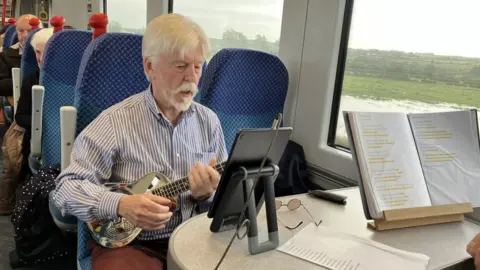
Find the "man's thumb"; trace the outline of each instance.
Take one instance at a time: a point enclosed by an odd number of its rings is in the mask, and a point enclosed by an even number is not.
[[[210,159],[209,164],[209,166],[214,166],[216,163],[216,157],[212,157],[214,158]]]

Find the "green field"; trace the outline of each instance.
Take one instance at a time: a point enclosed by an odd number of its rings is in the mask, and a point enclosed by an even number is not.
[[[433,104],[446,103],[480,108],[480,88],[467,87],[436,82],[438,83],[411,81],[401,81],[370,77],[363,77],[359,76],[345,75],[344,80],[342,94],[355,97],[360,99],[365,98],[376,100],[404,100],[415,101]],[[349,148],[348,144],[348,140],[346,136],[337,136],[335,142],[337,144]]]
[[[464,105],[476,107],[480,107],[480,88],[465,87],[454,85],[450,85],[443,83],[429,83],[414,81],[399,81],[370,77],[364,77],[345,75],[344,80],[342,95],[347,95],[362,98],[367,98],[377,100],[407,100],[418,101],[428,103],[451,103],[460,105]]]

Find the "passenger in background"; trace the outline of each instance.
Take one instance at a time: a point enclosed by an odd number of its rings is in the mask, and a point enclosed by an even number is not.
[[[29,23],[30,19],[34,18],[35,16],[31,14],[27,14],[21,16],[16,23],[16,28],[19,42],[6,49],[4,48],[0,55],[0,96],[12,96],[13,94],[12,74],[11,69],[15,67],[19,68],[21,61],[21,57],[26,40],[28,36],[32,29],[31,25]]]
[[[93,269],[164,269],[170,234],[182,222],[194,215],[208,210],[220,178],[219,174],[213,167],[216,161],[223,162],[227,157],[223,132],[218,118],[213,111],[193,101],[206,57],[211,53],[208,37],[196,23],[179,14],[168,14],[156,18],[149,23],[143,37],[142,52],[145,74],[151,83],[149,88],[104,111],[76,137],[70,165],[56,178],[56,189],[53,196],[56,205],[62,213],[69,213],[86,222],[98,219],[112,219],[121,216],[145,231],[128,246],[114,249],[105,248],[91,241]],[[101,185],[108,182],[133,183],[148,173],[157,171],[171,175],[173,180],[188,176],[190,191],[179,195],[177,205],[166,198],[150,194],[128,195],[106,191]]]
[[[39,84],[40,69],[37,69],[37,71],[28,76],[24,77],[22,82],[20,96],[17,106],[15,120],[18,125],[25,129],[24,137],[22,143],[22,151],[24,159],[21,172],[22,173],[21,177],[24,178],[29,171],[28,162],[28,156],[30,152],[31,127],[32,107],[32,86]],[[47,42],[53,34],[53,28],[45,28],[47,29],[42,29],[35,33],[31,41],[31,45],[35,51],[38,65],[38,68],[42,68],[42,62],[44,50]]]
[[[0,215],[7,215],[12,213],[15,205],[15,196],[17,187],[30,175],[30,169],[28,165],[28,158],[30,151],[31,128],[32,86],[39,84],[39,69],[36,72],[24,78],[22,84],[21,93],[15,118],[15,122],[10,126],[5,135],[2,147],[3,154],[4,170],[3,181],[0,186]],[[35,33],[30,45],[34,48],[36,53],[38,66],[42,67],[42,58],[45,46],[48,40],[53,35],[53,29],[43,29]]]

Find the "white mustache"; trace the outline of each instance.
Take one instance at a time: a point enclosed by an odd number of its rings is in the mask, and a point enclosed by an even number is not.
[[[198,88],[196,84],[194,83],[190,83],[184,82],[183,84],[178,87],[175,91],[175,93],[183,92],[188,91],[192,92],[195,95],[198,90]]]

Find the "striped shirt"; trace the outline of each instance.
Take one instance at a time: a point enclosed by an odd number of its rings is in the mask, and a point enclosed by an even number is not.
[[[158,108],[149,89],[113,106],[103,112],[76,138],[70,164],[57,178],[54,199],[55,203],[62,213],[69,213],[86,222],[96,219],[113,219],[117,217],[118,204],[123,194],[106,191],[101,185],[108,182],[132,183],[151,172],[161,172],[175,180],[185,177],[197,161],[207,164],[212,157],[216,157],[218,162],[226,161],[227,157],[223,132],[218,118],[213,111],[197,103],[193,102],[190,108],[182,114],[176,126],[166,119]],[[138,237],[142,240],[149,240],[167,238],[179,224],[197,213],[207,211],[214,195],[204,201],[196,202],[189,191],[177,197],[178,205],[177,210],[167,224],[165,229],[157,231],[145,231]],[[199,209],[193,210],[198,202]]]

